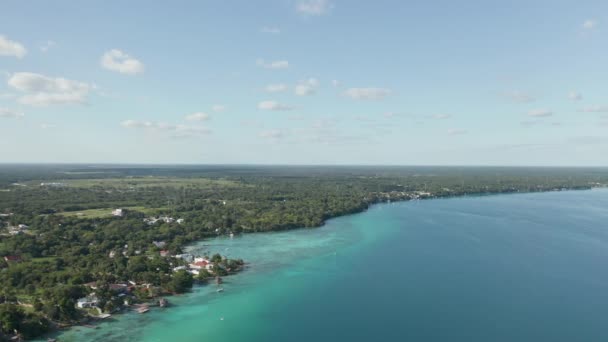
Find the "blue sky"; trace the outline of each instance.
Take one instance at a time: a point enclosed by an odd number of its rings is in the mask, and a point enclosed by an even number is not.
[[[35,1],[3,1],[0,14],[0,162],[213,163],[461,165],[608,165],[608,43],[608,1],[386,1],[305,0],[213,1],[177,1],[163,4],[147,1]]]

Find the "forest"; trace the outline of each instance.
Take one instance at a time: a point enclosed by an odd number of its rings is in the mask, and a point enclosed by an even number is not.
[[[77,307],[78,300],[92,293],[92,283],[102,312],[115,312],[124,304],[116,292],[116,284],[138,284],[131,292],[136,300],[144,301],[155,296],[152,292],[177,293],[188,291],[198,279],[203,283],[210,274],[204,271],[197,278],[186,272],[171,272],[174,267],[186,264],[182,259],[162,256],[183,254],[189,243],[216,236],[322,226],[330,218],[363,211],[375,204],[390,201],[505,193],[591,189],[608,185],[608,168],[427,167],[317,166],[149,166],[127,165],[0,165],[0,311],[0,340],[18,335],[26,339],[40,335],[51,329],[81,322],[88,312]],[[212,257],[220,266],[210,272],[223,275],[242,266],[243,260],[230,260],[218,255]],[[121,216],[111,214],[114,209],[123,209]],[[139,284],[146,284],[146,292]]]

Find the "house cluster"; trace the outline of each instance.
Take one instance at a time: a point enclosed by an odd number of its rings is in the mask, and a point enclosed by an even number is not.
[[[178,266],[173,268],[173,271],[176,272],[182,270],[184,270],[194,275],[199,275],[201,270],[206,270],[211,273],[213,273],[213,269],[215,264],[205,257],[195,257],[189,254],[180,254],[178,255],[174,255],[173,257],[182,259],[189,263],[188,265]]]
[[[17,235],[27,233],[29,228],[27,225],[23,224],[19,224],[18,226],[8,226],[7,229],[9,234],[12,235]]]
[[[55,182],[44,182],[39,184],[41,185],[39,186],[44,187],[44,186],[51,187],[63,187],[67,185],[65,183]]]
[[[124,297],[129,296],[131,292],[135,287],[136,284],[133,281],[128,283],[123,283],[109,284],[108,287],[111,292],[113,296],[120,297]],[[97,308],[100,301],[96,294],[94,292],[84,297],[77,300],[76,306],[81,309],[93,308]],[[92,290],[97,290],[98,286],[96,282],[91,282],[83,285],[88,287]],[[125,306],[129,303],[125,300]]]
[[[413,199],[422,199],[431,197],[433,195],[429,192],[421,191],[417,191],[410,197]]]
[[[125,244],[121,253],[124,256],[128,258],[129,257],[128,244]],[[111,258],[113,258],[115,257],[117,252],[115,250],[111,250],[113,251],[110,251],[108,256]],[[141,254],[141,250],[135,250],[134,253],[135,255],[139,255]]]
[[[149,225],[153,225],[157,223],[157,222],[172,223],[176,222],[174,223],[182,224],[185,220],[181,218],[176,219],[172,217],[166,216],[160,216],[158,217],[152,217],[144,218],[143,221]]]

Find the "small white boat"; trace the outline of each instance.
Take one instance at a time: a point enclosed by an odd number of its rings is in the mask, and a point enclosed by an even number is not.
[[[215,291],[219,292],[223,292],[225,290],[223,288],[219,288]]]

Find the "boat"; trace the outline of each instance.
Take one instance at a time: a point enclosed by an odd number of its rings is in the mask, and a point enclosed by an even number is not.
[[[224,289],[220,287],[221,288],[219,288],[215,291],[219,292],[223,292],[224,290]]]

